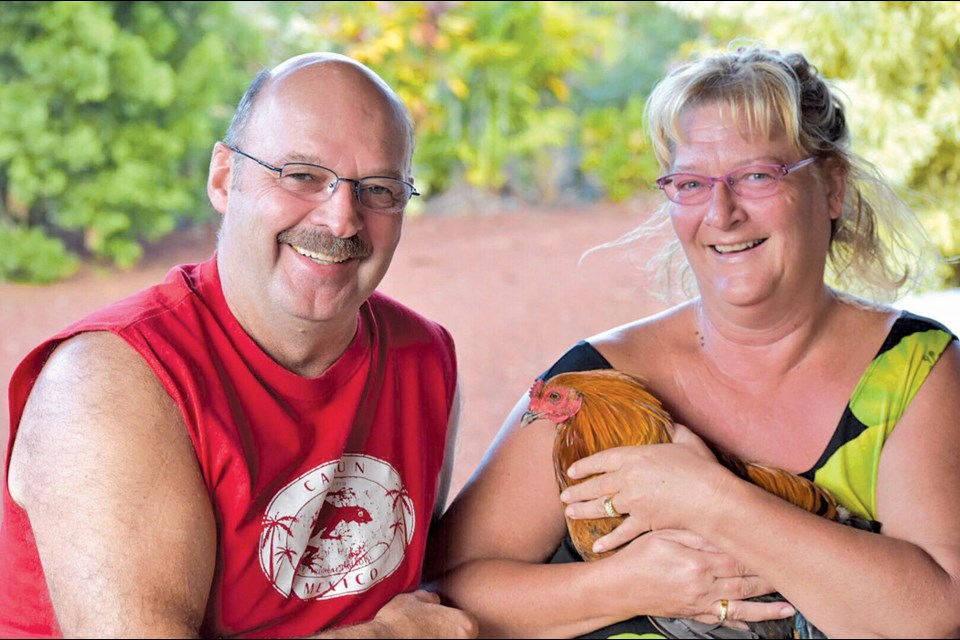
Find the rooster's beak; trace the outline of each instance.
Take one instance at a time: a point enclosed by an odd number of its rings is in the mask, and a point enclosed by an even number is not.
[[[520,428],[525,428],[531,423],[541,418],[543,413],[538,413],[531,411],[526,411],[522,417],[520,423]]]

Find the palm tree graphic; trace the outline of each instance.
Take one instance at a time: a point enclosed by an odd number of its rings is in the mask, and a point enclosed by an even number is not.
[[[396,518],[390,528],[395,536],[398,529],[402,529],[402,543],[406,546],[407,536],[407,531],[405,511],[411,516],[413,515],[411,507],[409,505],[410,498],[405,485],[401,485],[399,489],[393,489],[386,492],[387,497],[392,497],[392,512]],[[399,516],[397,516],[398,509],[398,505],[402,505]]]
[[[297,521],[297,516],[279,516],[279,514],[274,516],[266,515],[263,520],[263,526],[270,542],[270,550],[268,558],[268,577],[271,583],[275,582],[276,575],[275,571],[277,563],[273,561],[275,556],[274,542],[278,529],[283,531],[289,536],[293,535],[292,527],[287,524],[291,524]],[[294,553],[285,548],[283,549],[292,554]]]
[[[278,558],[285,559],[292,564],[294,559],[296,556],[296,551],[287,547],[281,547],[275,551],[275,556]]]

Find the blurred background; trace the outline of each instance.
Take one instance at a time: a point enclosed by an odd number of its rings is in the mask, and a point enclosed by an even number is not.
[[[848,96],[857,149],[919,198],[925,224],[947,255],[957,255],[960,231],[960,5],[951,2],[183,2],[4,2],[0,19],[0,280],[43,282],[63,279],[88,258],[130,268],[142,257],[144,242],[155,242],[180,227],[211,218],[203,187],[211,144],[222,135],[241,93],[257,70],[307,50],[334,50],[354,57],[378,71],[409,105],[419,133],[415,176],[426,198],[418,212],[471,213],[533,203],[539,206],[624,200],[649,189],[657,170],[641,128],[643,100],[668,65],[694,51],[724,46],[736,37],[759,38],[770,46],[803,51]],[[958,284],[955,271],[943,274],[946,282]]]
[[[383,289],[449,327],[459,344],[465,396],[464,441],[455,478],[455,490],[475,466],[506,413],[536,375],[577,339],[665,307],[637,275],[626,252],[600,252],[579,263],[583,251],[623,234],[644,220],[658,170],[642,130],[643,101],[666,68],[695,52],[726,47],[738,38],[805,53],[846,95],[856,150],[880,167],[917,209],[925,227],[947,257],[960,252],[960,2],[179,2],[6,2],[0,5],[0,380],[5,388],[16,362],[36,343],[94,308],[155,282],[176,262],[202,260],[212,251],[217,218],[205,199],[206,169],[212,144],[223,135],[235,105],[257,70],[311,49],[343,52],[369,65],[394,87],[409,107],[417,128],[416,182],[425,196],[411,205],[400,250]],[[954,322],[958,269],[944,265],[934,292],[910,300],[920,311]]]

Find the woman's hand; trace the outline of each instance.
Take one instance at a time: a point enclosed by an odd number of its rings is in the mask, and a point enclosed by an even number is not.
[[[605,581],[611,588],[609,599],[618,602],[617,614],[625,618],[640,614],[673,618],[691,618],[707,624],[717,624],[721,608],[721,600],[728,600],[727,626],[743,627],[736,621],[753,621],[785,618],[794,614],[794,609],[784,602],[750,602],[745,599],[773,592],[771,585],[758,576],[754,575],[734,558],[722,552],[695,533],[684,530],[666,529],[647,533],[625,546],[616,554],[597,562],[598,568],[611,571],[610,579]]]
[[[695,529],[696,516],[715,510],[722,501],[728,484],[736,477],[717,463],[714,455],[703,441],[685,426],[676,424],[673,443],[614,448],[600,452],[577,461],[567,471],[572,479],[588,478],[578,484],[569,487],[559,496],[567,505],[565,512],[568,517],[584,519],[608,517],[603,501],[610,496],[614,510],[627,517],[617,529],[596,541],[593,550],[599,552],[617,548],[648,531],[669,528]]]

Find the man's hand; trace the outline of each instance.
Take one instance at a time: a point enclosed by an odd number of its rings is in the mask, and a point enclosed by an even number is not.
[[[424,590],[418,590],[411,593],[398,594],[379,611],[372,624],[382,627],[383,638],[475,638],[478,634],[478,625],[476,620],[469,614],[460,610],[442,605],[438,595]]]

